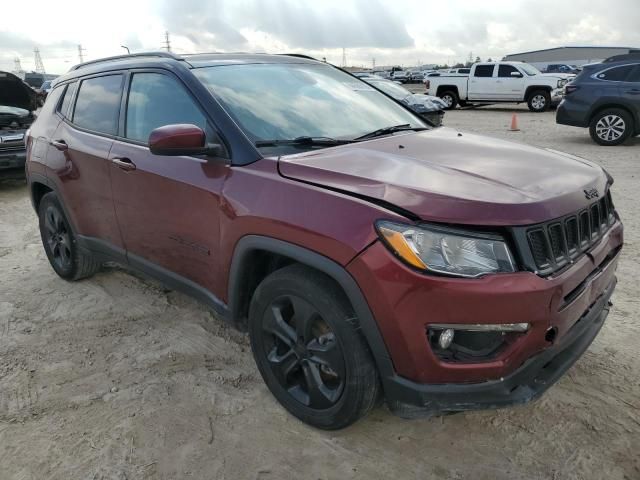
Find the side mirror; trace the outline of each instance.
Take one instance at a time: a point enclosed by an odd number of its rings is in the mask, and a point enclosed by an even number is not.
[[[155,129],[150,133],[148,142],[151,153],[155,155],[175,156],[190,155],[219,155],[222,151],[222,146],[219,144],[206,144],[206,137],[205,133],[201,128],[191,124],[174,124],[160,127]]]
[[[521,77],[523,77],[522,73],[518,72],[512,72],[510,73],[511,77],[523,78]]]

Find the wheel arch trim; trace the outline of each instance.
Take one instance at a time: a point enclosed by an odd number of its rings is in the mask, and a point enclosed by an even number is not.
[[[231,317],[236,321],[240,321],[238,315],[241,309],[242,298],[241,293],[243,282],[246,278],[247,264],[253,252],[262,251],[287,257],[297,262],[315,269],[325,274],[334,280],[341,288],[352,305],[359,320],[362,332],[374,358],[384,387],[387,379],[394,377],[395,373],[391,359],[376,321],[360,288],[354,279],[343,266],[327,257],[295,244],[273,238],[256,235],[247,235],[239,240],[235,247],[232,259],[229,277],[228,295]]]

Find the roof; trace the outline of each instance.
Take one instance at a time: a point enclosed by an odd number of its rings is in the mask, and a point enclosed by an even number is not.
[[[287,63],[291,64],[310,63],[320,63],[319,61],[309,56],[297,54],[286,54],[236,53],[221,53],[175,54],[168,52],[161,51],[157,52],[146,52],[102,58],[86,62],[73,66],[69,72],[58,78],[56,84],[66,80],[88,74],[100,73],[105,71],[123,69],[144,66],[150,68],[170,64],[179,63],[190,69],[214,66],[245,64],[264,64]]]
[[[567,49],[612,49],[629,50],[633,50],[637,47],[612,46],[590,46],[586,45],[584,46],[562,46],[544,49],[523,52],[510,54],[506,55],[506,57],[536,53],[545,52],[556,50]]]

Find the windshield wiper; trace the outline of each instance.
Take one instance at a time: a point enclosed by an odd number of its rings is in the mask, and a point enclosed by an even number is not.
[[[409,124],[404,124],[382,128],[366,134],[361,136],[354,139],[355,141],[359,141],[377,137],[391,134],[396,132],[405,131],[416,131],[429,130],[424,127],[413,127]]]
[[[293,139],[279,139],[259,140],[255,142],[255,147],[262,147],[286,145],[315,146],[330,146],[341,145],[355,142],[355,140],[340,139],[336,139],[328,137],[318,137],[303,136]]]

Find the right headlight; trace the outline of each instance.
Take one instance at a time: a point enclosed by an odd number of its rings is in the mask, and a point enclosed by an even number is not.
[[[378,221],[376,228],[382,240],[398,257],[411,266],[418,269],[447,275],[474,278],[485,274],[516,271],[515,263],[508,247],[501,236],[449,229],[437,226],[425,225],[416,226],[384,221]]]

